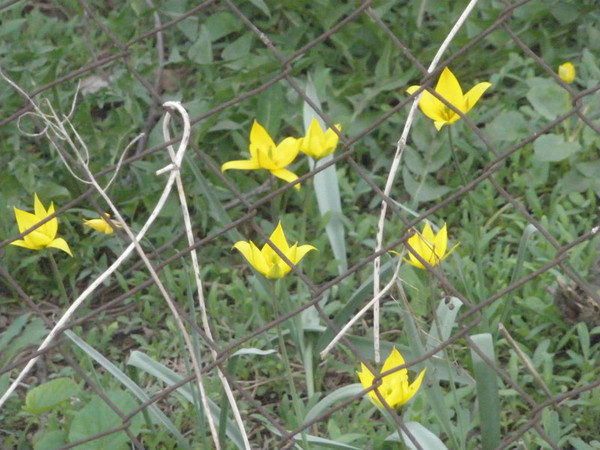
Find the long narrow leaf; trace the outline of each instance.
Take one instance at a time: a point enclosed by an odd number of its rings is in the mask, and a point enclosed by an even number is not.
[[[482,450],[498,448],[500,440],[500,405],[498,391],[498,379],[495,371],[471,348],[471,354],[476,382],[480,421]],[[489,332],[471,336],[472,341],[483,353],[490,361],[495,361],[494,350],[492,335]]]
[[[70,339],[89,356],[95,361],[103,367],[120,382],[142,402],[147,402],[150,398],[136,383],[117,367],[96,350],[68,329],[65,333],[69,339]],[[149,412],[173,434],[182,448],[190,448],[188,443],[170,420],[156,405],[153,404],[148,406]]]
[[[329,220],[326,226],[326,231],[334,256],[338,262],[338,272],[341,274],[347,270],[347,259],[345,241],[345,234],[342,219],[342,215],[341,200],[339,186],[335,164],[313,176],[313,183],[319,209],[321,216],[329,215]],[[323,130],[328,129],[323,121],[309,104],[305,102],[303,108],[303,119],[305,131],[307,131],[312,119],[315,118]],[[306,86],[306,95],[312,102],[320,108],[321,106],[312,80],[309,75]],[[309,166],[311,170],[323,165],[332,160],[333,155],[329,155],[315,162],[312,158],[309,158]]]
[[[138,351],[133,351],[128,360],[127,364],[138,368],[154,376],[170,386],[182,381],[182,377],[162,364],[143,353]],[[240,449],[244,449],[244,443],[239,430],[233,421],[227,419],[226,433],[229,439]],[[189,383],[176,389],[183,397],[191,403],[194,403],[193,386]],[[208,397],[210,411],[216,423],[218,426],[221,409]]]
[[[404,424],[414,439],[417,441],[421,448],[429,450],[447,450],[447,448],[443,442],[434,434],[418,422],[407,422]],[[417,450],[410,438],[402,430],[402,441],[400,438],[398,432],[396,432],[386,438],[386,441],[399,442],[404,442],[407,448],[413,450]]]

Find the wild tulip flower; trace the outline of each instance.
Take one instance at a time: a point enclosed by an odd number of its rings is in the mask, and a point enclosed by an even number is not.
[[[571,83],[575,80],[576,74],[576,70],[574,66],[571,62],[565,62],[558,67],[558,74],[561,79],[566,83]]]
[[[17,240],[10,243],[14,245],[34,250],[39,250],[50,247],[56,248],[61,250],[72,256],[68,243],[63,238],[56,238],[58,227],[58,222],[56,217],[55,217],[24,236],[22,240]],[[54,213],[55,209],[52,201],[47,211],[36,194],[34,194],[34,212],[33,214],[14,207],[15,216],[20,234],[21,233],[32,227],[41,221]]]
[[[419,389],[423,379],[426,369],[422,370],[414,381],[410,385],[408,382],[408,370],[405,368],[381,377],[381,385],[374,390],[369,391],[368,395],[372,402],[379,407],[384,407],[375,391],[376,389],[391,408],[395,409],[403,405],[411,399]],[[392,352],[386,360],[382,368],[381,373],[383,373],[405,364],[404,358],[395,347]],[[374,383],[375,377],[363,363],[361,363],[361,371],[357,373],[362,385],[365,389],[370,388]]]
[[[88,226],[95,230],[106,234],[110,234],[114,232],[113,227],[102,217],[94,219],[84,220],[83,219],[84,225]],[[112,221],[114,225],[121,229],[122,225],[114,221]],[[106,213],[107,216],[110,217],[110,214]]]
[[[275,251],[267,242],[260,250],[252,241],[238,241],[233,247],[241,252],[242,254],[255,269],[269,279],[278,279],[283,277],[290,272],[291,268]],[[298,246],[297,242],[291,247],[289,246],[280,221],[269,239],[295,266],[310,250],[317,250],[311,245],[304,245]]]
[[[316,160],[333,153],[338,143],[339,137],[333,129],[328,128],[324,133],[318,121],[314,118],[313,118],[305,136],[302,140],[300,151],[306,154]],[[341,131],[341,125],[337,124],[334,127],[339,131]]]
[[[482,82],[477,84],[468,92],[464,94],[458,81],[450,69],[446,67],[441,74],[437,84],[435,88],[435,92],[445,99],[449,103],[462,113],[465,114],[475,105],[483,94],[492,84],[488,82]],[[434,121],[434,125],[438,131],[445,125],[452,124],[462,117],[429,92],[424,89],[419,105],[423,113]],[[407,91],[411,95],[421,87],[417,85],[408,88]]]
[[[422,232],[423,233],[416,233],[408,239],[409,249],[409,259],[405,259],[409,264],[425,270],[425,266],[416,258],[415,253],[417,254],[431,266],[437,265],[452,253],[458,244],[453,247],[450,251],[446,252],[447,248],[447,229],[445,223],[437,234],[434,234],[430,224],[427,221]]]
[[[276,145],[265,129],[256,121],[254,121],[250,135],[250,144],[249,148],[251,157],[249,160],[240,160],[230,161],[222,165],[221,170],[224,172],[231,169],[238,170],[252,170],[265,169],[271,172],[275,176],[288,182],[292,182],[298,178],[296,174],[285,168],[288,165],[296,158],[300,148],[301,140],[296,138],[288,137]],[[300,183],[293,186],[298,190],[300,187]]]

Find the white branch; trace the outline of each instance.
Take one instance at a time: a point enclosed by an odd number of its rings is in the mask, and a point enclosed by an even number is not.
[[[405,149],[407,140],[413,121],[416,110],[422,94],[419,94],[414,100],[410,110],[401,136],[397,143],[395,155],[389,172],[384,191],[384,196],[389,196]],[[441,45],[428,68],[427,73],[433,72],[446,49],[468,17],[479,0],[471,0]],[[374,306],[374,354],[376,363],[380,362],[380,338],[379,334],[380,322],[380,314],[379,301],[375,301]],[[382,247],[384,229],[387,210],[387,203],[385,198],[382,203],[380,216],[377,229],[375,252],[379,252]],[[373,286],[374,298],[378,298],[378,294],[380,290],[380,256],[374,259],[373,270]]]

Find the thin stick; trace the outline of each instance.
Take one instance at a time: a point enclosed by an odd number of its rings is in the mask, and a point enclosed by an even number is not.
[[[74,313],[87,297],[127,259],[135,248],[145,264],[153,280],[173,313],[174,317],[189,350],[207,418],[216,449],[220,450],[218,435],[209,407],[202,380],[200,366],[197,360],[192,342],[172,300],[139,243],[142,239],[164,206],[171,191],[177,175],[176,171],[172,171],[157,205],[136,237],[128,226],[118,210],[104,190],[95,179],[79,150],[71,138],[65,124],[69,125],[70,130],[84,149],[85,154],[89,154],[86,145],[66,116],[61,121],[49,103],[51,115],[43,113],[32,99],[17,85],[13,82],[0,70],[0,75],[29,101],[39,116],[48,126],[46,130],[53,129],[59,138],[67,142],[76,155],[88,179],[86,183],[92,185],[106,201],[116,218],[123,226],[124,230],[132,242],[110,267],[103,273],[73,302],[38,348],[39,352],[50,345],[60,330],[70,319]],[[30,360],[0,399],[1,407],[39,359],[41,354]],[[183,158],[189,138],[189,132],[181,142],[177,152],[172,160],[172,165],[179,167]],[[60,154],[59,148],[51,134],[46,132],[46,136]]]
[[[334,346],[344,335],[348,330],[366,311],[379,302],[380,298],[384,296],[394,284],[403,260],[401,256],[395,269],[393,276],[386,286],[365,305],[338,333],[322,352],[320,354],[321,358],[324,358],[331,350]]]
[[[422,94],[421,92],[414,100],[410,110],[401,136],[397,143],[395,155],[389,172],[384,191],[384,196],[389,196],[405,149],[408,135],[411,128],[416,110]],[[479,0],[471,0],[443,42],[428,68],[427,73],[433,72],[442,56],[460,28],[464,23]],[[380,361],[380,338],[379,334],[380,322],[380,312],[379,301],[375,301],[374,306],[374,355],[376,364]],[[379,252],[382,247],[384,227],[387,210],[387,202],[383,200],[377,229],[376,244],[375,252]],[[377,296],[380,290],[380,257],[378,256],[374,261],[373,286],[374,298],[379,298]]]
[[[516,341],[515,341],[502,323],[498,323],[498,327],[501,333],[507,340],[510,345],[514,350],[525,366],[526,368],[540,385],[549,398],[553,397],[552,393],[539,374],[533,366],[530,360],[524,352],[520,348]]]
[[[198,298],[204,331],[209,339],[214,341],[208,319],[203,291],[203,285],[200,273],[200,267],[196,251],[194,249],[190,254],[196,282]],[[189,248],[195,248],[195,241],[184,188],[178,165],[171,168],[172,172],[176,173],[176,181],[184,222]],[[251,449],[250,444],[239,409],[237,405],[231,388],[227,379],[217,365],[217,372],[222,384],[232,409],[233,414],[241,434],[246,449]],[[169,101],[164,103],[162,107],[176,109],[182,117],[184,125],[184,130],[182,139],[187,143],[190,133],[190,120],[187,112],[180,102]],[[170,114],[167,110],[163,124],[163,137],[165,142],[169,142],[171,139],[169,131]],[[173,148],[169,144],[168,148],[172,161],[176,160]],[[217,353],[213,348],[209,346],[212,355],[215,360],[217,359]],[[156,173],[165,171],[162,169]],[[211,414],[207,408],[207,414]]]

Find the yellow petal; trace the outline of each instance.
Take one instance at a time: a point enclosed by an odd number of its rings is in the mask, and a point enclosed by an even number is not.
[[[293,258],[290,258],[294,265],[298,264],[303,257],[310,251],[313,250],[317,250],[314,246],[307,244],[296,247],[294,253]]]
[[[275,170],[271,170],[270,172],[276,177],[284,180],[290,183],[298,179],[298,176],[294,173],[289,170],[285,169],[277,169]],[[298,190],[300,189],[300,183],[294,185],[294,188]]]
[[[434,252],[437,258],[437,262],[440,262],[444,256],[446,252],[447,246],[447,230],[445,222],[443,226],[440,230],[436,235],[433,241],[434,245]]]
[[[254,120],[250,135],[250,147],[261,148],[274,148],[276,147],[274,142],[266,130],[255,120]]]
[[[45,208],[39,199],[36,193],[34,193],[34,212],[37,217],[41,219],[46,217],[50,214],[47,213]]]
[[[269,238],[274,245],[284,254],[289,251],[290,248],[286,238],[280,220],[277,226]]]
[[[457,79],[447,66],[445,67],[441,74],[435,89],[435,91],[456,108],[462,112],[464,112],[463,92]],[[450,113],[454,113],[451,109]]]
[[[465,106],[465,110],[462,112],[468,112],[477,102],[483,94],[492,84],[488,82],[481,82],[476,85],[465,95],[465,100],[464,102]]]
[[[357,372],[362,385],[364,389],[370,388],[373,384],[374,376],[362,362],[361,365],[361,372]],[[368,395],[371,400],[376,406],[383,407],[383,406],[374,390],[368,392]]]
[[[559,66],[558,71],[559,76],[563,81],[567,83],[571,83],[575,80],[576,76],[576,70],[574,65],[570,62],[565,62]]]
[[[333,129],[329,128],[328,128],[324,135],[325,142],[325,146],[327,149],[332,148],[334,149],[330,152],[330,153],[334,150],[337,145],[339,141],[339,135]],[[339,124],[335,124],[334,127],[339,132],[341,132],[341,125]]]
[[[58,221],[56,217],[47,222],[39,228],[40,231],[48,236],[50,240],[54,239],[57,233],[58,227]],[[42,217],[38,216],[40,220],[41,220],[53,214],[54,214],[55,210],[52,201],[48,209],[46,214]]]
[[[42,227],[38,228],[38,229],[31,232],[24,236],[23,240],[28,244],[29,248],[36,249],[40,249],[48,247],[52,241],[47,234],[39,231]]]
[[[265,275],[269,272],[269,268],[267,265],[263,256],[260,251],[252,241],[248,242],[244,241],[238,241],[232,247],[236,249],[242,253],[242,254],[247,260],[256,270]]]
[[[98,218],[96,219],[83,220],[84,225],[88,226],[97,231],[107,234],[111,234],[114,230],[104,218]]]
[[[17,240],[12,242],[9,244],[29,249],[35,250],[39,250],[41,248],[32,246],[32,245],[24,240]]]
[[[392,351],[384,363],[381,371],[382,373],[405,364],[405,361],[400,352],[394,347]]]
[[[231,169],[238,170],[256,170],[261,168],[256,160],[240,160],[230,161],[223,164],[220,171],[224,172]]]
[[[422,93],[421,99],[419,102],[419,106],[422,111],[426,116],[435,121],[439,121],[445,123],[447,118],[446,109],[447,109],[445,105],[428,91],[424,90]],[[421,86],[412,86],[407,89],[408,94],[412,94],[418,90]]]
[[[14,207],[15,218],[16,218],[18,228],[20,233],[22,233],[28,229],[39,223],[38,217],[28,212],[19,209]]]
[[[411,383],[408,387],[408,389],[402,401],[403,402],[398,405],[399,406],[405,403],[413,397],[419,389],[422,383],[426,370],[427,369],[423,369],[419,374],[413,383]]]
[[[283,168],[293,162],[299,153],[302,140],[291,137],[287,137],[279,144],[275,150],[272,159],[274,163],[277,168]]]
[[[453,123],[453,122],[457,120],[453,120],[452,122],[445,120],[442,120],[438,121],[434,121],[434,125],[437,131],[439,131],[444,125]],[[460,118],[460,116],[456,115],[455,114],[456,118]]]
[[[73,256],[68,244],[64,239],[60,238],[55,238],[49,245],[48,243],[48,247],[51,247],[59,249],[65,252],[71,256],[72,257]]]

